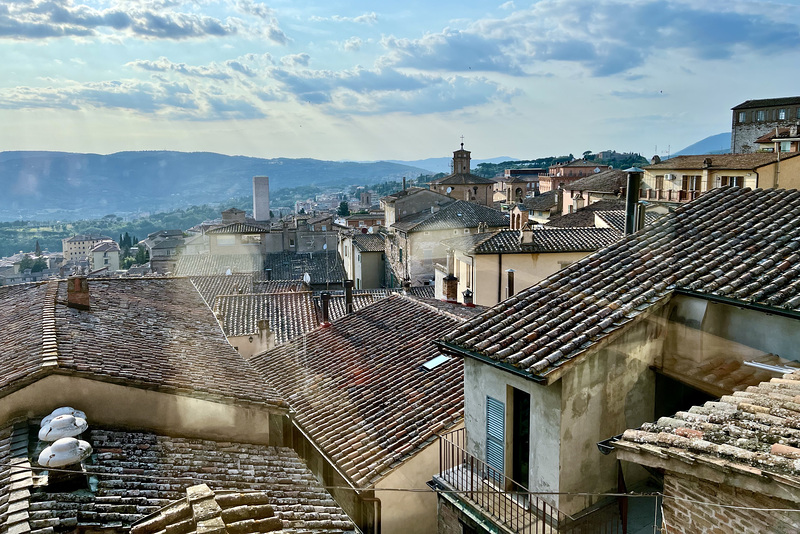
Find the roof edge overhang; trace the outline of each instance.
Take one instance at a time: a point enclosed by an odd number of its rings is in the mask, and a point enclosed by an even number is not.
[[[762,312],[767,314],[776,315],[793,319],[800,320],[800,311],[790,310],[792,309],[779,308],[754,302],[749,302],[722,296],[710,294],[680,288],[676,288],[672,291],[676,294],[697,298],[713,302],[734,306],[745,309]]]
[[[496,368],[541,384],[546,385],[550,382],[546,377],[532,374],[510,364],[496,360],[484,355],[445,341],[438,340],[433,343],[445,353],[457,356],[465,356],[490,365]]]

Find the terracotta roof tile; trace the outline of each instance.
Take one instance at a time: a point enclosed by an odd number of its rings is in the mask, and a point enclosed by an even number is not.
[[[358,233],[353,236],[353,242],[358,249],[363,252],[383,252],[385,249],[385,242],[383,234],[368,234]]]
[[[250,273],[262,271],[264,267],[262,258],[260,254],[238,254],[230,255],[208,254],[183,254],[178,257],[174,274],[184,276],[225,275],[228,270],[234,273]]]
[[[310,292],[288,292],[280,293],[222,295],[216,297],[214,310],[227,336],[241,336],[258,334],[258,321],[268,320],[270,330],[274,333],[276,344],[284,343],[317,327],[319,323]]]
[[[754,170],[759,167],[777,162],[778,154],[763,152],[756,152],[744,154],[729,154],[697,155],[677,156],[653,165],[644,168],[648,171],[654,173],[664,170],[678,169],[693,170],[704,170],[704,160],[711,159],[710,169]],[[780,153],[780,159],[784,160],[798,156],[800,153]]]
[[[537,225],[533,227],[533,244],[524,246],[520,245],[519,230],[502,230],[489,234],[478,234],[442,241],[446,246],[472,254],[524,253],[573,252],[587,252],[594,251],[617,241],[623,237],[617,230],[610,228],[550,228]]]
[[[205,484],[214,491],[223,521],[227,524],[232,518],[258,515],[268,517],[267,503],[285,532],[300,533],[315,532],[326,533],[351,532],[355,529],[348,518],[291,448],[173,437],[151,433],[90,427],[83,436],[95,449],[86,469],[94,473],[96,490],[67,493],[48,492],[46,487],[35,487],[29,479],[26,484],[3,484],[0,488],[0,501],[13,502],[16,508],[25,510],[25,528],[46,533],[48,527],[58,526],[57,530],[95,530],[114,529],[126,532],[130,526],[180,499],[185,500],[187,487]],[[0,428],[0,472],[6,472],[10,464],[38,468],[28,460],[28,437],[38,425]],[[11,514],[0,512],[0,530],[13,532],[20,524]]]
[[[269,222],[266,227],[253,223],[234,222],[229,224],[212,229],[207,231],[208,234],[249,234],[270,232]]]
[[[552,190],[533,197],[524,199],[521,205],[526,209],[532,211],[545,211],[556,207],[558,202],[558,195],[562,194],[562,190]]]
[[[753,469],[753,474],[764,476],[772,474],[789,475],[795,488],[800,485],[800,434],[797,429],[797,422],[800,418],[800,405],[797,401],[800,394],[800,372],[795,372],[722,397],[719,401],[709,402],[661,419],[654,423],[647,423],[638,429],[626,431],[614,446],[647,454],[679,454],[688,460],[715,469],[726,471],[742,466]]]
[[[296,421],[357,485],[373,484],[390,470],[392,466],[414,454],[433,440],[435,433],[456,423],[463,414],[463,371],[461,358],[453,358],[427,372],[420,367],[440,353],[431,341],[457,326],[459,321],[426,305],[405,297],[394,295],[337,320],[329,327],[311,332],[301,340],[295,340],[253,358],[251,362],[278,390],[285,393],[296,413]]]
[[[221,295],[227,295],[243,293],[248,294],[254,292],[254,275],[251,273],[241,274],[202,276],[194,276],[189,278],[206,303],[209,307],[213,306],[216,296]]]
[[[312,284],[319,284],[327,282],[340,283],[346,278],[343,262],[337,251],[329,251],[325,252],[301,253],[282,252],[266,254],[263,268],[272,270],[272,280],[301,280],[305,272],[310,275]]]
[[[626,186],[627,182],[627,173],[619,169],[609,169],[596,174],[581,178],[565,186],[565,189],[575,191],[588,191],[612,193],[616,193]]]
[[[766,99],[758,99],[748,100],[732,108],[732,110],[746,109],[762,107],[768,107],[784,105],[789,105],[800,104],[800,97],[794,96],[796,97],[786,97]]]
[[[490,184],[494,184],[493,180],[472,174],[461,173],[459,174],[451,174],[441,178],[435,179],[430,182],[431,184],[444,185]]]
[[[436,230],[456,228],[476,228],[480,222],[484,222],[491,228],[507,226],[509,222],[507,214],[494,209],[471,202],[461,200],[457,200],[442,207],[434,213],[425,212],[401,219],[391,227],[407,232],[429,230]]]
[[[602,200],[595,202],[583,207],[572,213],[556,216],[547,221],[546,226],[566,228],[569,227],[591,227],[595,225],[595,212],[602,211],[613,211],[624,210],[625,204],[624,198],[617,200]]]
[[[533,375],[540,375],[584,353],[600,340],[615,332],[649,307],[669,297],[675,287],[788,310],[800,311],[800,285],[793,274],[800,272],[800,193],[794,190],[754,190],[726,187],[710,191],[640,231],[573,264],[462,325],[443,339],[446,343],[514,366]]]

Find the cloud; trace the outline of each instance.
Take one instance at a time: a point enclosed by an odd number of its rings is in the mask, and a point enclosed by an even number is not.
[[[308,66],[310,59],[309,54],[305,53],[295,54],[289,55],[282,57],[280,61],[283,66],[291,67],[304,66]]]
[[[507,1],[499,6],[500,9],[505,10],[511,10],[515,9],[515,5],[513,1]]]
[[[157,61],[141,60],[136,60],[125,65],[148,71],[159,72],[173,72],[185,76],[207,78],[219,80],[228,80],[232,78],[228,73],[223,71],[219,66],[213,64],[210,66],[189,66],[183,63],[173,63],[164,57],[160,57]],[[237,62],[231,62],[236,64],[243,69],[247,68]],[[230,67],[235,70],[239,70],[234,67]]]
[[[749,52],[762,55],[782,53],[800,48],[800,6],[786,5],[765,11],[757,2],[735,1],[724,3],[665,0],[626,1],[622,0],[541,0],[525,10],[515,11],[503,18],[479,20],[461,29],[446,29],[414,39],[400,39],[389,35],[381,41],[388,51],[378,64],[397,68],[406,67],[427,71],[463,73],[470,71],[499,72],[514,75],[531,75],[554,62],[569,64],[593,76],[602,77],[626,73],[643,66],[656,54],[674,50],[683,55],[703,60],[730,59],[741,53]],[[507,3],[500,6],[506,9],[514,7]]]
[[[329,17],[313,16],[309,19],[314,22],[348,22],[360,24],[375,25],[378,21],[378,15],[374,12],[370,12],[354,17],[348,17],[336,15]]]
[[[362,39],[358,37],[351,37],[345,41],[344,40],[343,46],[344,50],[350,52],[354,51],[358,51],[361,47],[363,43]]]
[[[667,96],[660,90],[656,91],[650,90],[616,90],[610,92],[611,95],[622,99],[646,99],[659,98]]]
[[[238,0],[235,5],[238,11],[247,15],[248,21],[232,17],[223,19],[196,13],[196,3],[165,0],[133,2],[120,0],[107,9],[100,9],[88,3],[77,3],[70,0],[21,0],[0,4],[0,38],[27,40],[66,37],[98,37],[125,36],[143,39],[163,39],[178,40],[208,37],[223,37],[242,34],[263,36],[277,44],[285,44],[290,41],[280,28],[270,9],[262,4],[249,0]],[[179,11],[186,7],[190,11]]]

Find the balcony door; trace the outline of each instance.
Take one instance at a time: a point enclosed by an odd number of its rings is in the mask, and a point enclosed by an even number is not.
[[[519,484],[526,488],[529,488],[530,431],[530,393],[511,387],[511,394],[512,409],[511,418],[511,470],[511,477],[515,483]]]

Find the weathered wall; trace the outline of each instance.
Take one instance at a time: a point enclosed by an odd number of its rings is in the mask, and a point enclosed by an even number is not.
[[[617,491],[617,459],[612,455],[605,456],[598,451],[596,443],[652,420],[654,416],[655,373],[649,369],[659,357],[663,347],[665,307],[661,307],[658,312],[641,319],[610,344],[588,354],[581,360],[562,369],[561,458],[570,459],[561,463],[560,488],[563,492],[599,492]],[[600,497],[561,497],[560,510],[570,515],[596,503]],[[635,482],[635,474],[626,474],[626,481],[630,484]]]
[[[758,508],[775,509],[796,509],[798,503],[784,500],[768,494],[749,491],[726,484],[706,481],[689,476],[667,471],[664,478],[663,520],[665,533],[699,534],[758,533],[795,533],[800,531],[800,516],[797,512],[787,513],[754,510]],[[730,507],[724,508],[700,504],[708,502],[723,504]],[[690,502],[682,499],[690,499],[699,503]]]
[[[422,534],[436,532],[437,524],[437,499],[435,493],[428,491],[409,492],[381,491],[381,488],[400,488],[420,490],[428,490],[427,484],[439,470],[439,440],[434,440],[425,448],[396,468],[375,485],[376,495],[381,501],[381,534]]]
[[[206,400],[64,375],[50,375],[22,389],[5,396],[0,403],[0,421],[7,421],[19,417],[33,418],[43,417],[59,406],[71,406],[86,413],[90,424],[144,429],[174,436],[201,437],[208,439],[237,441],[251,443],[268,443],[270,408],[264,407],[225,404]]]
[[[476,522],[474,518],[469,516],[457,508],[446,498],[442,497],[438,498],[437,523],[437,530],[438,534],[464,534],[464,524],[478,533],[490,532],[482,527]]]
[[[365,289],[374,289],[384,287],[384,274],[385,268],[383,258],[384,254],[380,252],[359,252],[361,260],[356,269],[357,275],[361,280],[360,285],[356,288]]]
[[[508,414],[510,386],[529,393],[531,397],[529,480],[519,482],[527,482],[531,491],[559,492],[559,467],[562,455],[560,440],[562,394],[560,380],[549,386],[539,385],[523,377],[515,375],[469,358],[465,358],[465,420],[468,452],[482,461],[486,462],[486,397],[490,396],[504,403]],[[506,475],[510,477],[509,462],[511,455],[511,430],[507,416],[506,427]],[[550,504],[558,506],[558,496],[550,495],[541,498]],[[572,458],[572,453],[567,451],[567,458]]]

